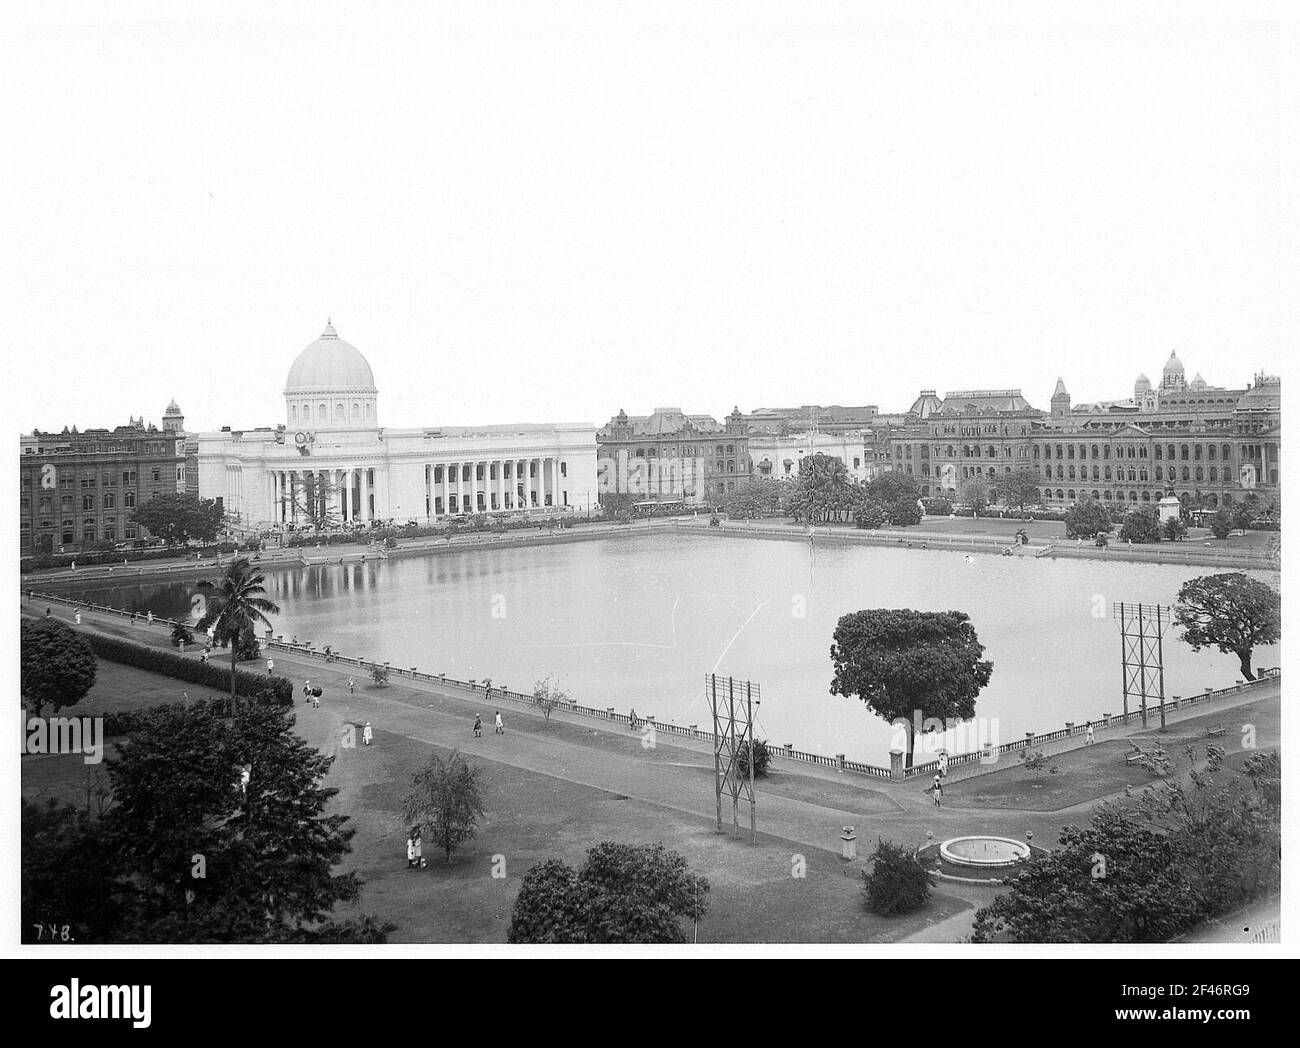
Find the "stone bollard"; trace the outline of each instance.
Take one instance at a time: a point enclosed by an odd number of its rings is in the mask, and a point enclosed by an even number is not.
[[[996,757],[993,753],[992,745],[992,741],[985,741],[982,745],[982,754],[980,758],[981,763],[986,764],[996,763]]]
[[[689,725],[690,737],[693,738],[697,738],[699,733],[698,732],[698,725],[696,724]]]
[[[607,719],[614,719],[615,707],[607,707],[606,709]]]
[[[837,770],[842,773],[845,771],[845,762],[846,758],[845,754],[836,754],[837,766]]]
[[[842,830],[840,837],[842,844],[841,858],[846,861],[852,861],[856,859],[856,844],[857,836],[854,827],[850,826],[845,826]]]
[[[898,748],[894,748],[890,750],[891,764],[891,774],[890,776],[893,781],[900,782],[904,780],[904,770],[903,763],[905,750]]]

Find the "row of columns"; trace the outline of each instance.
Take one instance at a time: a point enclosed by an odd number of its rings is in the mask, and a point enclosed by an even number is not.
[[[369,521],[376,517],[371,495],[371,470],[362,468],[321,470],[273,470],[268,477],[270,499],[274,521],[283,524],[306,522],[312,519],[307,500],[321,500],[328,504],[321,507],[322,515],[332,517],[339,521]]]
[[[554,456],[526,459],[471,460],[426,465],[426,484],[427,512],[429,516],[450,514],[454,495],[457,514],[562,505],[560,460]],[[480,493],[484,496],[481,507],[478,497]]]

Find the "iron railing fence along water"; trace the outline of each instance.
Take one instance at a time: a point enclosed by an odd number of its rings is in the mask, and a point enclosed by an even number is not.
[[[296,656],[370,672],[382,666],[393,676],[484,695],[484,701],[506,701],[525,707],[536,707],[534,696],[485,681],[465,680],[392,664],[331,651],[329,656],[312,642],[287,641],[279,636],[260,641],[265,651],[287,652]],[[1086,734],[1090,722],[1095,731],[1140,722],[1143,712],[1139,707],[1124,714],[1104,713],[1098,721],[1068,722],[1063,728],[1043,733],[1026,732],[1024,737],[996,746],[947,756],[947,767],[961,766]],[[842,754],[828,755],[799,750],[789,743],[768,747],[773,757],[876,778],[894,779],[892,769],[852,760]],[[1163,704],[1167,713],[1241,694],[1281,678],[1281,667],[1259,669],[1257,679],[1185,696],[1174,696]],[[29,590],[28,601],[81,609],[149,625],[141,613]],[[614,707],[595,708],[571,700],[557,704],[555,708],[577,716],[631,726],[631,714],[618,712]],[[654,731],[712,743],[714,734],[693,724],[684,726],[649,715],[637,718],[641,724],[653,725]],[[938,758],[901,769],[903,778],[933,775],[940,767]],[[193,623],[155,616],[151,624],[170,630],[179,624],[191,629]],[[1148,720],[1159,715],[1159,704],[1148,704],[1146,711]]]

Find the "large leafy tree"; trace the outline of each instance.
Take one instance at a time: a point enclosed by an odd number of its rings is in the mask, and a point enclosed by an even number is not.
[[[1068,537],[1094,538],[1097,534],[1109,531],[1111,526],[1110,515],[1101,503],[1093,499],[1086,499],[1075,503],[1068,508],[1065,515],[1066,533]]]
[[[1037,471],[1026,468],[1019,468],[1010,473],[999,475],[995,485],[996,496],[1007,505],[1015,507],[1023,514],[1027,506],[1037,504],[1042,500]]]
[[[268,615],[280,613],[279,606],[265,597],[264,574],[254,570],[248,558],[237,558],[228,567],[223,576],[216,580],[200,580],[197,585],[206,602],[206,610],[195,627],[201,630],[214,629],[214,638],[222,647],[229,646],[231,651],[231,709],[233,714],[236,701],[235,672],[241,646],[247,647],[250,639],[255,639],[258,624],[270,627]]]
[[[1153,508],[1141,510],[1132,510],[1125,515],[1119,533],[1119,541],[1146,544],[1152,544],[1161,542],[1161,531],[1157,511]]]
[[[892,470],[880,474],[872,479],[867,485],[867,492],[873,499],[885,505],[896,500],[908,500],[914,502],[919,498],[920,492],[919,485],[913,476],[896,470]]]
[[[132,514],[132,521],[170,544],[180,544],[192,539],[203,541],[214,541],[223,524],[223,511],[216,501],[184,493],[158,494],[137,507]]]
[[[987,477],[981,474],[977,474],[961,482],[959,493],[959,498],[965,504],[971,507],[976,514],[983,512],[989,505],[994,495],[994,490]]]
[[[974,717],[977,694],[989,682],[994,664],[982,659],[984,649],[967,614],[958,611],[928,612],[905,609],[871,609],[842,615],[835,629],[830,653],[834,669],[831,693],[860,698],[869,710],[891,723],[901,720],[907,724],[906,765],[913,763],[917,711],[922,722],[930,717],[948,721]]]
[[[247,707],[230,723],[206,703],[158,706],[146,713],[106,767],[111,786],[108,807],[98,815],[69,808],[24,813],[23,888],[25,913],[53,913],[40,897],[52,897],[76,928],[78,942],[248,942],[377,941],[391,928],[365,917],[340,924],[330,917],[335,903],[357,899],[360,885],[354,873],[333,872],[348,850],[352,832],[344,815],[323,813],[337,791],[321,786],[332,762],[293,734],[291,716],[268,706]]]
[[[1160,942],[1280,887],[1281,855],[1280,816],[1280,761],[1276,754],[1254,754],[1240,775],[1225,776],[1222,749],[1208,747],[1204,768],[1191,773],[1186,782],[1167,780],[1140,793],[1134,802],[1106,804],[1094,811],[1087,828],[1065,827],[1058,848],[1029,865],[1011,884],[1011,890],[977,912],[973,941],[1058,942]],[[1189,748],[1188,756],[1195,766],[1197,754]]]
[[[576,872],[559,860],[550,860],[527,871],[513,907],[507,941],[517,943],[683,943],[689,936],[683,920],[701,921],[707,911],[708,880],[688,869],[685,858],[660,844],[632,845],[605,841],[590,850],[582,868]]]
[[[1195,651],[1212,646],[1238,657],[1243,675],[1248,680],[1256,679],[1251,668],[1254,647],[1275,644],[1281,637],[1281,595],[1265,583],[1239,572],[1196,577],[1183,584],[1178,594],[1174,615],[1175,624],[1184,628],[1183,638]]]
[[[56,711],[66,706],[74,705],[85,697],[95,682],[97,665],[91,644],[74,629],[59,620],[49,617],[36,620],[24,619],[20,626],[21,698],[38,718],[46,704]]]
[[[726,497],[723,502],[723,509],[731,519],[753,519],[769,516],[780,509],[782,497],[782,482],[771,478],[757,478]]]
[[[447,758],[433,754],[426,765],[416,775],[402,805],[402,817],[409,825],[419,826],[423,837],[432,841],[444,850],[445,861],[449,863],[454,849],[477,834],[477,822],[485,814],[484,799],[483,769],[469,764],[458,751],[453,751]]]

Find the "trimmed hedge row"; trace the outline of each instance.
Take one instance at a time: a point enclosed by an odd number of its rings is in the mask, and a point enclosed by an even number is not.
[[[94,633],[82,633],[90,643],[96,655],[107,660],[162,674],[200,686],[228,691],[230,684],[230,670],[212,662],[205,663],[195,659],[186,658],[176,653]],[[272,677],[236,670],[235,677],[237,694],[243,697],[286,707],[294,705],[293,682],[285,677]]]

